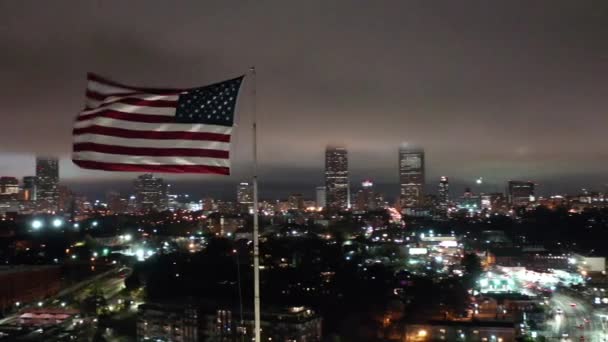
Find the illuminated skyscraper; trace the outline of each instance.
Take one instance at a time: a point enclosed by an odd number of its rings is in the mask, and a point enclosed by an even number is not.
[[[356,193],[355,208],[356,210],[361,211],[375,210],[383,204],[378,202],[382,200],[380,195],[374,192],[373,182],[370,180],[364,180],[361,184],[361,189]]]
[[[448,177],[442,176],[439,183],[438,188],[438,203],[439,211],[444,215],[448,214],[447,213],[448,208],[449,204],[449,184]]]
[[[289,204],[289,208],[295,210],[303,210],[304,208],[304,204],[303,195],[299,193],[295,193],[297,194],[293,194],[289,195],[288,200]]]
[[[418,207],[423,205],[424,199],[425,169],[425,158],[424,151],[421,149],[408,146],[402,146],[399,150],[399,165],[400,187],[400,203],[402,208]]]
[[[40,209],[56,211],[57,210],[59,194],[58,188],[59,176],[59,166],[57,158],[41,157],[36,158],[37,195],[37,199]]]
[[[326,207],[326,190],[325,186],[318,186],[320,187],[316,187],[316,206],[322,208]]]
[[[253,212],[253,185],[247,182],[240,182],[237,188],[237,202],[239,207],[239,211],[244,212]]]
[[[23,199],[26,201],[36,201],[37,199],[37,178],[34,176],[24,176],[23,179]]]
[[[154,210],[161,211],[166,209],[167,205],[167,187],[162,178],[158,178],[151,174],[143,174],[136,179],[134,184],[135,186],[135,198],[137,210],[142,211]]]
[[[325,172],[326,194],[326,205],[329,210],[343,210],[349,208],[349,190],[348,167],[348,161],[347,150],[343,147],[327,147],[325,158]]]

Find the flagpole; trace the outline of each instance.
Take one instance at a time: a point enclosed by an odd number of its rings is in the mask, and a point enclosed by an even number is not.
[[[261,330],[260,295],[259,252],[259,234],[258,201],[257,169],[258,165],[257,156],[257,107],[256,100],[257,95],[256,72],[255,67],[251,67],[250,71],[252,79],[252,112],[253,123],[252,127],[253,145],[253,214],[253,247],[254,269],[254,314],[255,322],[254,326],[255,336],[255,342],[261,342]]]

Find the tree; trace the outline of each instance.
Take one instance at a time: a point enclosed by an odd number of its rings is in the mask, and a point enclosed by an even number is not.
[[[480,258],[474,253],[465,254],[461,262],[461,263],[465,270],[465,276],[464,283],[468,288],[472,288],[479,277],[483,271]]]

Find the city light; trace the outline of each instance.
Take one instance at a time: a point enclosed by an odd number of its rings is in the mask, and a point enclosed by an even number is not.
[[[426,337],[428,333],[427,332],[426,330],[422,329],[420,330],[419,330],[417,334],[419,338],[420,337]]]
[[[61,219],[57,218],[55,218],[54,220],[53,218],[52,224],[54,228],[58,228],[62,226],[63,225],[63,221]]]
[[[35,230],[41,229],[43,226],[43,222],[40,220],[35,220],[31,222],[31,227]]]
[[[93,227],[97,227],[98,226],[98,222],[97,221],[93,221],[92,224]]]

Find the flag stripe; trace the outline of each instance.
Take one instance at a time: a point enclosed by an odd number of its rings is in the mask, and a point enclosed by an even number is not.
[[[176,110],[175,106],[159,107],[138,106],[126,104],[118,103],[112,103],[90,110],[86,110],[81,113],[81,117],[83,115],[93,114],[105,110],[110,110],[108,109],[124,112],[131,113],[135,113],[155,115],[159,115],[174,116]]]
[[[92,114],[82,115],[77,117],[77,121],[85,121],[94,119],[99,118],[106,118],[148,123],[171,123],[176,121],[170,117],[161,115],[137,114],[131,113],[127,113],[111,110],[106,110],[104,111],[100,111]]]
[[[100,161],[114,163],[130,164],[151,165],[204,165],[222,167],[229,167],[229,159],[204,157],[192,157],[188,156],[184,157],[178,156],[153,156],[131,155],[121,155],[97,152],[83,151],[77,151],[72,154],[73,159],[78,160],[85,160]]]
[[[94,143],[98,144],[122,146],[135,147],[171,148],[191,148],[212,149],[224,151],[230,151],[230,143],[214,141],[188,140],[161,140],[126,138],[103,135],[91,134],[82,134],[74,136],[74,143]]]
[[[95,103],[96,107],[103,106],[117,102],[127,104],[142,106],[165,107],[176,106],[179,95],[153,95],[142,93],[132,93],[115,96],[107,96],[87,91],[87,97]]]
[[[230,142],[230,134],[222,134],[202,132],[170,131],[140,131],[111,127],[93,125],[87,127],[74,129],[72,134],[77,135],[89,133],[128,138],[149,139],[160,139],[167,140],[171,139],[186,140],[216,141],[221,142]]]
[[[118,119],[101,117],[97,117],[92,119],[83,121],[78,121],[74,124],[74,128],[78,129],[93,126],[100,126],[138,131],[178,132],[194,132],[213,133],[227,135],[231,134],[233,128],[228,126],[201,124],[175,123],[150,123],[138,121],[139,122],[127,121]]]
[[[220,158],[225,159],[229,158],[229,151],[225,151],[209,149],[195,148],[163,148],[141,147],[131,147],[111,145],[100,144],[85,142],[87,143],[75,143],[73,148],[74,152],[82,152],[86,151],[134,156],[154,156],[163,157],[167,156],[190,157],[197,157]]]
[[[234,110],[242,77],[192,89],[155,89],[129,86],[105,79],[95,74],[88,74],[85,108],[76,119],[73,130],[73,151],[72,158],[75,164],[85,168],[114,171],[201,173],[230,174],[230,143],[233,126]]]
[[[82,168],[98,170],[113,171],[145,172],[185,173],[205,173],[214,174],[229,175],[231,170],[227,167],[220,167],[204,165],[138,165],[132,164],[110,163],[97,161],[79,160],[73,160],[74,163]]]

